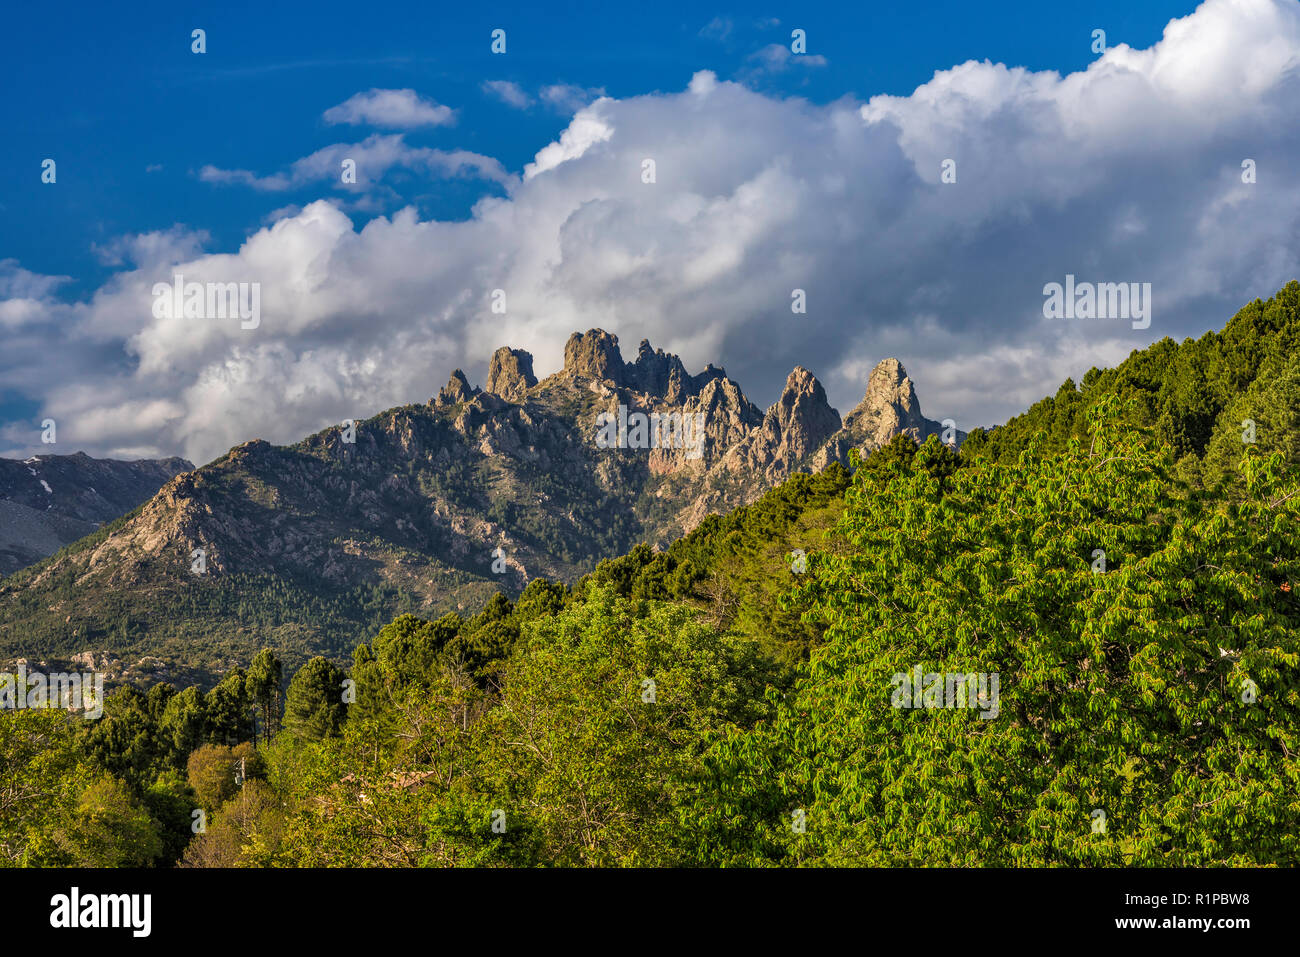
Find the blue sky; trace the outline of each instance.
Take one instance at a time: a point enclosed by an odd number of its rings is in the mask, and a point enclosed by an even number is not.
[[[1186,2],[847,4],[731,10],[688,3],[527,5],[326,4],[76,4],[55,14],[31,5],[8,10],[0,48],[5,146],[0,156],[0,260],[9,265],[0,296],[29,304],[3,330],[15,346],[0,378],[0,454],[32,450],[38,415],[60,416],[74,445],[99,454],[212,454],[250,429],[285,442],[350,410],[428,397],[456,364],[480,371],[493,345],[521,345],[548,359],[567,324],[615,325],[629,354],[643,331],[626,304],[682,271],[666,259],[637,278],[621,272],[598,290],[554,268],[544,278],[518,264],[549,242],[575,262],[580,235],[594,251],[627,246],[655,212],[619,202],[593,169],[586,198],[568,176],[639,128],[663,137],[720,128],[688,110],[691,79],[707,70],[755,125],[731,133],[738,155],[693,153],[689,201],[732,200],[784,174],[794,183],[860,179],[916,152],[927,131],[952,121],[951,143],[979,144],[980,133],[1006,121],[1006,155],[1022,163],[1032,141],[1034,89],[996,93],[985,111],[953,119],[1001,78],[951,72],[969,60],[1075,76],[1099,71],[1091,31],[1142,52],[1158,44],[1169,21],[1194,12]],[[175,368],[110,302],[135,272],[143,284],[179,263],[239,252],[248,238],[326,198],[348,217],[320,227],[331,235],[410,215],[412,236],[483,215],[474,204],[494,196],[522,218],[524,196],[549,179],[572,207],[551,235],[524,236],[499,269],[522,270],[537,289],[564,287],[564,300],[502,324],[455,312],[479,291],[448,290],[445,276],[422,297],[391,302],[400,311],[439,301],[386,339],[427,342],[427,386],[414,369],[379,383],[384,350],[338,321],[268,323],[267,337],[177,347]],[[714,336],[700,333],[701,317],[726,312],[726,285],[761,272],[762,238],[735,254],[755,271],[717,274],[718,305],[673,325],[682,303],[648,305],[644,326],[655,345],[679,348],[691,367],[721,362],[759,402],[771,401],[792,364],[814,364],[843,413],[853,405],[861,368],[909,341],[903,329],[928,341],[903,357],[926,398],[968,409],[991,365],[970,368],[965,386],[952,364],[997,321],[998,302],[979,320],[959,316],[998,250],[1039,249],[1068,227],[1062,204],[1086,219],[1098,196],[1066,187],[1058,204],[1041,191],[981,212],[978,186],[968,178],[972,222],[931,237],[933,290],[884,290],[873,280],[803,333],[753,351],[754,331],[726,316]],[[1186,126],[1160,135],[1194,140],[1189,169],[1202,161],[1196,195],[1210,205],[1216,167],[1270,148],[1281,158],[1293,143],[1294,118],[1267,143],[1252,142],[1254,127],[1225,113],[1198,129],[1190,107]],[[1149,339],[1222,325],[1235,306],[1289,277],[1286,262],[1236,265],[1230,278],[1187,297],[1178,323],[1152,329]],[[1035,375],[1029,352],[1021,355],[1017,392],[971,410],[987,423],[1016,410],[1071,370],[1145,344],[1140,337],[1091,337],[1085,347],[1057,350]],[[884,93],[880,115],[902,132],[887,149],[872,139],[824,168],[800,170],[800,122],[824,131]],[[327,113],[372,90],[405,91],[424,109],[450,108],[451,121],[417,126],[330,122]],[[364,142],[401,159],[358,190],[293,168],[300,160]],[[1174,158],[1130,145],[1101,151],[1079,178],[1121,183],[1160,172]],[[1247,0],[1244,11],[1218,0],[1198,28],[1201,35],[1260,16],[1293,23],[1295,3]],[[1143,259],[1131,249],[1099,252],[1099,242],[1064,250],[1043,275]],[[1116,217],[1131,206],[1132,233],[1162,242],[1148,190],[1116,188]],[[302,415],[249,416],[246,425],[217,427],[205,418],[247,415],[261,394],[278,390],[284,373],[290,381],[280,403],[301,403]],[[891,212],[887,177],[858,220],[880,213],[896,231],[938,214],[930,203]],[[526,166],[568,130],[579,156],[530,179]],[[1260,126],[1293,74],[1288,47],[1253,114]],[[1167,116],[1170,92],[1161,88],[1148,104],[1131,91],[1115,102]],[[595,147],[581,138],[580,110],[604,96],[589,112],[609,135]],[[1242,27],[1242,61],[1262,37],[1288,35],[1274,23]],[[1120,56],[1110,69],[1159,79],[1171,70]],[[837,276],[822,250],[782,249],[782,262],[803,258]],[[939,70],[970,90],[935,87],[939,99],[914,96]],[[807,58],[783,56],[795,27],[807,31]],[[130,430],[91,414],[97,390],[114,418],[141,423]],[[666,233],[633,256],[648,263],[673,242]],[[386,294],[349,288],[331,295],[371,303]],[[471,155],[471,166],[431,175],[430,166]],[[1008,319],[1008,353],[1032,348]],[[1216,99],[1188,70],[1188,98]],[[491,30],[507,30],[507,54],[490,53]],[[57,160],[57,184],[40,183],[41,163]],[[192,54],[190,31],[205,29],[207,53]],[[1259,86],[1224,67],[1224,85]],[[1153,259],[1134,279],[1170,273]],[[1089,95],[1109,96],[1114,83],[1102,77]],[[609,219],[594,216],[592,202],[609,205]],[[970,165],[997,170],[996,155]],[[781,153],[766,177],[761,160]],[[41,354],[50,368],[30,373]]]
[[[747,72],[747,58],[770,43],[787,43],[795,26],[807,30],[810,54],[826,57],[825,68],[750,78],[753,85],[825,103],[845,95],[907,94],[940,70],[972,58],[1069,73],[1092,61],[1091,30],[1106,28],[1109,40],[1145,47],[1156,40],[1168,19],[1191,12],[1195,3],[1157,1],[1066,3],[792,4],[745,12],[720,8],[709,17],[697,3],[453,5],[420,3],[375,5],[345,3],[73,4],[63,16],[25,5],[7,11],[0,52],[6,96],[2,112],[7,144],[0,157],[3,180],[0,255],[37,272],[72,276],[67,292],[93,290],[109,272],[90,248],[117,236],[187,223],[209,231],[215,249],[234,246],[278,207],[317,198],[320,189],[306,188],[270,197],[218,188],[198,181],[195,171],[206,165],[272,170],[337,139],[337,131],[319,122],[320,112],[367,88],[409,88],[458,110],[457,125],[411,136],[421,145],[463,148],[497,158],[515,172],[565,127],[570,116],[557,109],[513,110],[480,88],[484,80],[511,80],[528,91],[563,83],[620,97],[680,88],[700,68],[728,77]],[[426,217],[466,217],[483,184],[394,182],[393,186]],[[58,190],[38,190],[40,162],[50,156],[59,162]],[[194,27],[208,31],[208,52],[200,57],[189,50]],[[507,30],[507,54],[490,53],[490,34],[497,26]]]

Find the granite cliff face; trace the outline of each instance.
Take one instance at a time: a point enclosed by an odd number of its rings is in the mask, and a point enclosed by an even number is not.
[[[218,669],[271,643],[287,655],[340,654],[405,609],[429,618],[450,611],[475,612],[497,590],[517,593],[535,576],[570,581],[641,541],[663,546],[708,516],[752,501],[794,472],[846,461],[850,447],[868,452],[902,432],[920,441],[942,427],[922,417],[911,382],[897,360],[885,360],[872,371],[863,402],[842,422],[816,377],[801,366],[791,372],[777,401],[764,413],[720,367],[691,375],[678,357],[641,342],[634,361],[624,361],[616,337],[597,328],[569,337],[562,370],[538,382],[529,352],[504,347],[492,355],[485,388],[476,388],[459,369],[428,403],[391,409],[355,425],[355,433],[334,426],[285,448],[252,439],[202,469],[157,473],[161,488],[136,512],[95,532],[65,552],[0,583],[0,658],[31,655],[34,644],[55,654],[94,652],[119,659],[141,654]]]

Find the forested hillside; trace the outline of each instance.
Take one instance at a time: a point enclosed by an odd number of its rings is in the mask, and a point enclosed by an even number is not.
[[[972,453],[979,449],[1000,461],[1014,463],[1034,435],[1044,434],[1044,451],[1063,451],[1071,439],[1086,436],[1089,409],[1105,396],[1123,399],[1123,413],[1134,426],[1151,431],[1158,442],[1170,451],[1182,476],[1197,484],[1213,485],[1225,481],[1240,482],[1236,467],[1248,422],[1254,422],[1252,436],[1260,452],[1280,451],[1292,462],[1300,459],[1300,283],[1294,280],[1267,301],[1258,299],[1241,309],[1222,330],[1179,343],[1168,338],[1135,353],[1114,369],[1091,369],[1078,385],[1068,379],[1053,397],[1046,398],[991,432],[976,432],[967,440]]]
[[[103,719],[81,722],[50,711],[0,712],[0,847],[9,863],[214,866],[675,865],[1300,865],[1300,464],[1295,456],[1297,283],[1242,310],[1223,332],[1180,345],[1162,341],[1110,371],[1092,373],[990,435],[972,435],[961,450],[900,436],[850,469],[794,476],[748,507],[709,519],[661,553],[639,546],[570,586],[534,579],[515,602],[499,595],[473,616],[398,617],[354,650],[350,669],[318,657],[294,674],[281,701],[282,667],[270,649],[211,689],[124,688],[110,696]]]

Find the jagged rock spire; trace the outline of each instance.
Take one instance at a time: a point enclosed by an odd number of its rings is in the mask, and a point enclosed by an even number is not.
[[[788,376],[780,398],[768,410],[760,425],[724,457],[721,467],[726,471],[751,477],[760,476],[763,483],[771,484],[784,478],[798,466],[800,462],[840,429],[841,423],[838,413],[829,405],[823,386],[811,372],[798,365]]]
[[[525,350],[500,347],[492,356],[485,390],[513,402],[522,402],[527,390],[538,383],[532,368],[533,356]]]
[[[833,461],[847,462],[849,450],[855,448],[865,454],[883,446],[897,435],[904,433],[920,444],[931,435],[944,433],[942,424],[924,417],[913,384],[901,362],[893,357],[879,361],[869,375],[864,398],[844,420],[843,427],[812,457],[810,465],[816,471]],[[952,435],[955,446],[963,442],[967,433],[955,429]]]
[[[931,433],[930,424],[922,414],[913,383],[901,362],[895,358],[886,358],[878,363],[870,373],[863,400],[845,419],[844,428],[851,432],[862,432],[877,445],[883,445],[898,433],[908,433],[919,441]]]
[[[564,356],[564,373],[570,377],[582,377],[610,381],[620,386],[625,384],[624,378],[625,366],[619,350],[617,337],[600,329],[592,329],[585,333],[574,333],[566,343]]]
[[[797,365],[788,377],[781,396],[767,413],[785,439],[786,448],[796,457],[801,458],[841,427],[840,415],[829,405],[823,385],[810,371]]]
[[[452,373],[447,386],[443,387],[435,401],[436,405],[444,406],[472,400],[481,390],[471,387],[463,371],[457,368]]]

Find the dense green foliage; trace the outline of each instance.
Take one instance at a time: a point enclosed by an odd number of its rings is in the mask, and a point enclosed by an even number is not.
[[[1300,450],[1300,408],[1296,390],[1300,372],[1300,282],[1292,281],[1267,302],[1258,299],[1241,309],[1222,330],[1179,344],[1168,337],[1132,355],[1114,369],[1090,369],[1079,386],[1068,379],[1053,397],[1043,399],[1022,415],[987,433],[973,432],[966,444],[1009,465],[1016,462],[1029,441],[1041,433],[1043,452],[1064,452],[1070,441],[1089,434],[1089,409],[1106,397],[1118,398],[1129,424],[1152,432],[1160,445],[1169,449],[1184,478],[1212,485],[1224,480],[1236,481],[1244,419],[1256,421],[1256,444],[1261,452],[1280,451],[1294,463]]]
[[[1170,453],[1143,434],[1103,422],[1109,404],[1095,410],[1091,439],[1050,456],[1030,447],[1015,466],[984,462],[954,470],[933,466],[949,454],[933,441],[918,452],[911,466],[882,475],[860,471],[836,534],[853,547],[817,557],[817,573],[796,598],[832,622],[823,648],[769,726],[727,742],[713,767],[715,798],[703,802],[711,861],[889,865],[1259,864],[1300,861],[1300,610],[1290,584],[1300,578],[1296,472],[1283,478],[1280,456],[1250,455],[1243,468],[1243,498],[1225,504],[1177,482]],[[921,709],[897,706],[894,678],[919,668],[926,674],[997,674],[1000,684],[991,709],[953,707],[937,697]],[[803,834],[788,826],[792,808],[806,815]],[[1105,833],[1092,832],[1099,811]]]

